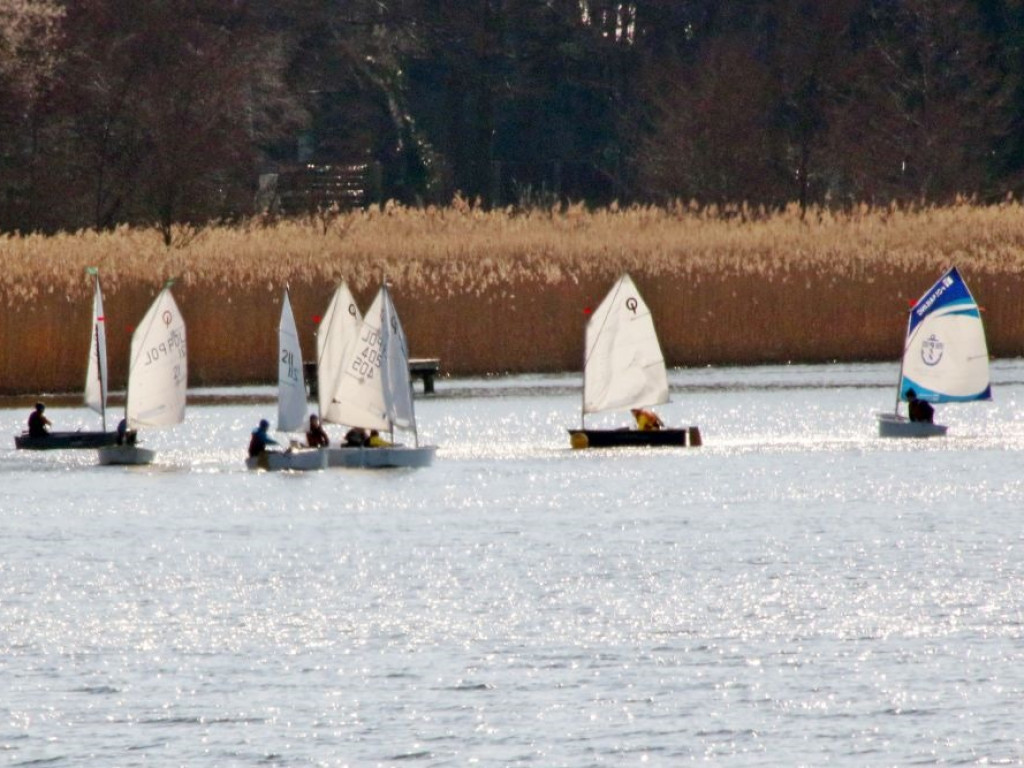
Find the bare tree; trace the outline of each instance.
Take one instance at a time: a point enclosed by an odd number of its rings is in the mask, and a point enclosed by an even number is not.
[[[54,74],[61,60],[60,27],[63,11],[58,4],[49,0],[0,0],[0,228],[35,228],[35,218],[32,204],[39,166],[43,161],[37,140],[47,93],[52,85]]]
[[[907,0],[895,4],[877,2],[872,6],[870,34],[860,54],[847,101],[835,116],[832,139],[836,160],[852,183],[852,196],[858,199],[948,200],[958,194],[980,192],[985,183],[987,155],[1006,129],[998,117],[1007,95],[997,72],[990,67],[992,51],[981,31],[974,5],[962,0]]]

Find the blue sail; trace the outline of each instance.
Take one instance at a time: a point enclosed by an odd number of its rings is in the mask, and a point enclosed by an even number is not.
[[[990,399],[989,357],[979,308],[955,266],[945,273],[912,307],[908,322],[899,395],[905,401],[907,391],[913,388],[919,398],[935,403],[964,402]]]

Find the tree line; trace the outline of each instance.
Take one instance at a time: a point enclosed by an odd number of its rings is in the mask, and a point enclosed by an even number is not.
[[[382,195],[409,204],[445,204],[457,193],[486,205],[689,201],[760,206],[945,203],[963,195],[987,202],[1021,191],[1024,151],[1024,5],[1011,0],[333,0],[0,0],[0,231],[44,232],[135,224],[159,226],[169,243],[172,226],[238,218],[254,212],[258,176],[270,169],[363,162],[377,169]]]

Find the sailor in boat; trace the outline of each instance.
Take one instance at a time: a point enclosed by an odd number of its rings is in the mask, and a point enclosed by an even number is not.
[[[252,431],[248,452],[249,457],[256,457],[266,452],[269,445],[278,445],[277,441],[268,435],[269,423],[266,419],[262,419],[259,423],[258,428]]]
[[[378,430],[371,430],[367,445],[370,447],[388,447],[394,445],[380,436]]]
[[[128,430],[127,418],[122,418],[118,424],[117,429],[117,433],[116,444],[132,446],[136,444],[137,438],[137,430]]]
[[[934,408],[927,402],[918,398],[915,390],[911,388],[906,391],[906,398],[908,402],[908,411],[910,422],[918,422],[933,423],[934,412]]]
[[[320,422],[318,415],[312,413],[309,417],[309,428],[306,433],[307,443],[309,448],[329,447],[330,443],[329,437]]]
[[[45,405],[41,402],[37,402],[34,409],[28,419],[28,433],[30,437],[42,438],[49,435],[49,427],[52,425],[50,420],[44,415]]]
[[[660,418],[653,412],[649,410],[641,408],[633,408],[631,412],[636,422],[637,429],[641,431],[655,431],[664,428],[664,424]]]
[[[369,441],[369,435],[366,430],[360,427],[352,427],[346,434],[344,438],[344,445],[347,447],[365,447]]]

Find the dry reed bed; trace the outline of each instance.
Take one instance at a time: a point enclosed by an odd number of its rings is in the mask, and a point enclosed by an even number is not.
[[[577,369],[586,308],[597,304],[619,272],[630,270],[653,310],[669,362],[686,365],[896,358],[908,300],[918,297],[945,266],[957,263],[984,307],[992,354],[1005,357],[1023,354],[1024,207],[1012,201],[996,206],[961,205],[907,210],[861,208],[844,213],[704,209],[684,205],[586,211],[485,211],[457,199],[450,208],[408,209],[396,205],[309,220],[261,221],[180,233],[177,245],[166,249],[155,231],[125,228],[109,233],[86,232],[53,236],[0,236],[0,355],[0,393],[78,389],[84,373],[90,290],[84,267],[99,266],[105,289],[113,383],[123,382],[130,330],[166,278],[177,278],[175,291],[189,327],[191,382],[195,384],[262,382],[273,378],[280,291],[289,283],[307,359],[312,357],[315,323],[338,280],[347,279],[365,311],[383,276],[390,280],[414,356],[440,356],[445,370],[456,374]]]

